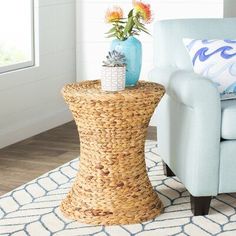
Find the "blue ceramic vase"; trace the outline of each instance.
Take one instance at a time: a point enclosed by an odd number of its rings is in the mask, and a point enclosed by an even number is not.
[[[123,41],[116,39],[112,41],[110,50],[115,50],[125,55],[126,59],[126,87],[131,87],[136,85],[139,79],[141,70],[142,60],[142,46],[141,42],[137,39],[132,36],[127,39]]]

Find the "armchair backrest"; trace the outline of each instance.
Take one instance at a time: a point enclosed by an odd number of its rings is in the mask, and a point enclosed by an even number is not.
[[[184,46],[182,40],[183,38],[204,39],[236,39],[236,18],[227,18],[223,19],[192,19],[170,20],[165,20],[156,22],[155,26],[154,39],[154,60],[155,66],[172,66],[187,70],[192,70],[192,66],[187,51]]]

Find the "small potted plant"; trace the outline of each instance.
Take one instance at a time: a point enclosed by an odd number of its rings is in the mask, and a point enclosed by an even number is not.
[[[103,63],[102,69],[101,86],[102,90],[107,91],[120,91],[125,89],[126,68],[126,60],[125,55],[121,53],[114,50],[110,51],[106,57],[106,59]]]

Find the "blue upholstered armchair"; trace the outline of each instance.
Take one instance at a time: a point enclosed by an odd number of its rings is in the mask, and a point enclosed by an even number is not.
[[[182,38],[205,39],[236,39],[236,18],[230,18],[226,19],[205,19],[171,20],[157,22],[155,26],[155,67],[150,73],[150,80],[163,84],[166,88],[166,94],[160,103],[158,109],[157,131],[158,135],[159,152],[165,164],[166,172],[168,176],[176,175],[185,186],[191,195],[191,202],[194,215],[203,215],[208,214],[211,198],[216,195],[222,193],[236,192],[236,100],[220,101],[220,97],[216,88],[211,81],[194,73],[189,56],[182,42]]]

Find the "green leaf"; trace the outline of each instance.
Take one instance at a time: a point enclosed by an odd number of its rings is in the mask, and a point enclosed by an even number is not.
[[[133,9],[129,12],[128,17],[129,18],[133,16],[133,13],[134,9]]]
[[[114,25],[118,23],[123,24],[127,23],[125,22],[127,21],[123,21],[126,20],[125,17],[124,20],[121,19],[115,19],[110,21],[109,23],[112,23]]]
[[[110,35],[109,35],[105,38],[109,38],[116,37],[116,34],[112,34]]]
[[[145,27],[140,27],[141,30],[148,31]]]
[[[141,29],[142,31],[149,35],[151,35],[147,30],[143,29]]]
[[[108,32],[104,33],[106,34],[109,34],[115,32],[116,31],[116,27],[111,28]]]
[[[133,20],[137,28],[142,28],[143,27],[141,23],[140,23],[136,17],[134,17]]]
[[[119,21],[115,21],[118,23],[125,24],[127,22],[123,21],[117,20]]]
[[[124,35],[130,34],[133,28],[134,24],[133,17],[129,17],[128,20],[128,21],[124,29]]]
[[[137,18],[134,18],[135,25],[136,25],[138,30],[142,31],[150,35],[150,34],[143,24],[139,22]]]

